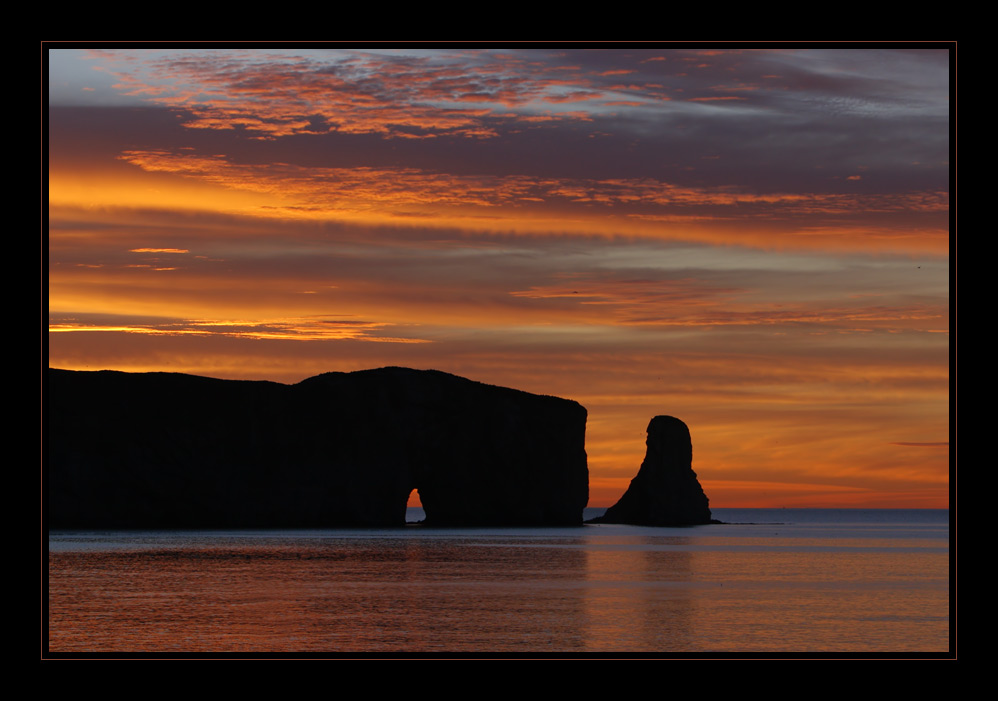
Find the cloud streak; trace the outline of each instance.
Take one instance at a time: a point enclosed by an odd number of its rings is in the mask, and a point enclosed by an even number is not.
[[[824,235],[838,235],[843,245],[863,248],[880,245],[939,250],[946,245],[947,235],[933,220],[919,238],[912,230],[898,237],[893,224],[867,223],[856,231],[855,212],[862,212],[868,222],[878,216],[944,215],[949,211],[946,192],[876,195],[801,193],[754,194],[734,187],[714,188],[685,187],[649,179],[588,180],[520,175],[497,176],[436,173],[414,168],[307,168],[288,164],[238,165],[219,155],[204,157],[182,152],[152,151],[125,151],[119,158],[148,172],[169,173],[232,189],[265,195],[270,203],[243,210],[260,216],[322,218],[361,218],[415,220],[424,223],[427,218],[478,228],[526,227],[532,230],[550,228],[554,215],[574,221],[582,230],[699,239],[729,238],[736,243],[753,243],[752,239],[723,233],[732,221],[743,227],[772,225],[771,244],[804,247],[813,247],[816,230],[824,221]],[[698,224],[707,229],[707,233],[691,231]],[[787,222],[808,222],[803,229]],[[662,224],[686,224],[682,229]]]

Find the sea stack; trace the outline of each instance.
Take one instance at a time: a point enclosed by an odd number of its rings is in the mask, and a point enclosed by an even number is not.
[[[692,468],[692,444],[689,429],[683,421],[670,416],[656,416],[650,422],[647,430],[646,455],[636,476],[623,496],[602,516],[591,521],[601,523],[614,523],[653,526],[681,526],[714,523],[706,496]]]

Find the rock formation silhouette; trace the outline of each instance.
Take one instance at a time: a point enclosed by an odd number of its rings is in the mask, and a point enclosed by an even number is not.
[[[384,368],[350,373],[326,373],[290,386],[271,382],[222,380],[175,373],[80,372],[49,369],[46,391],[46,434],[47,520],[50,528],[185,528],[395,526],[405,524],[406,503],[413,488],[419,492],[428,525],[579,525],[588,499],[588,470],[584,445],[586,410],[576,402],[483,384],[438,371]]]
[[[594,518],[591,522],[659,526],[681,526],[714,523],[707,498],[692,468],[692,444],[689,430],[685,423],[671,416],[656,416],[650,421],[647,431],[646,454],[638,473],[620,500],[601,517]]]

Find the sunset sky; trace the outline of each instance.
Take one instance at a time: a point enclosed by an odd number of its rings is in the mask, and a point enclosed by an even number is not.
[[[657,48],[319,48],[306,45],[248,49],[78,49],[47,47],[49,228],[48,249],[49,366],[81,370],[166,371],[293,383],[320,373],[396,365],[441,370],[488,383],[573,399],[586,406],[591,506],[610,506],[641,465],[647,423],[654,414],[676,415],[691,427],[695,468],[713,507],[947,507],[949,495],[950,219],[950,52],[947,45],[927,49],[751,48],[732,50]]]

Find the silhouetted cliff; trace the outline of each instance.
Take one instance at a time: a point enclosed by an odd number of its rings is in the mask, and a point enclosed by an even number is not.
[[[692,445],[689,429],[681,420],[668,416],[656,416],[649,422],[646,455],[638,473],[621,499],[602,516],[591,522],[614,523],[655,526],[676,526],[714,523],[706,496],[692,468]]]
[[[47,433],[48,524],[54,528],[156,528],[372,526],[404,524],[408,495],[417,488],[430,525],[579,525],[588,499],[588,473],[584,443],[586,410],[576,402],[478,383],[443,372],[385,368],[349,373],[327,373],[290,386],[271,382],[223,380],[172,373],[79,372],[49,369],[46,399]]]

